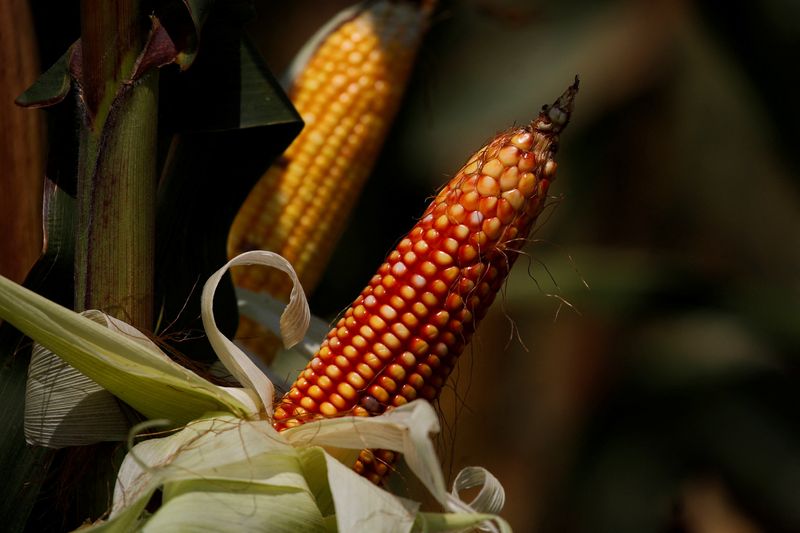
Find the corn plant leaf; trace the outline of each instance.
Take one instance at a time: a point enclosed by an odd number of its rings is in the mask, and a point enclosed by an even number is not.
[[[41,75],[38,79],[15,100],[16,105],[29,108],[39,108],[51,106],[59,103],[68,95],[71,85],[71,80],[69,70],[69,64],[73,54],[73,47],[70,47],[60,58]]]
[[[174,0],[160,3],[155,7],[155,16],[166,29],[175,45],[176,53],[173,61],[183,70],[189,69],[198,53],[202,29],[214,4],[214,0]]]
[[[153,418],[167,418],[174,424],[183,424],[209,411],[231,411],[246,417],[258,411],[256,402],[247,403],[244,395],[235,396],[228,391],[209,382],[170,360],[159,350],[146,347],[134,341],[126,334],[108,329],[0,276],[0,317],[10,322],[18,329],[61,357],[77,369],[146,416]]]
[[[0,491],[0,517],[4,530],[11,532],[24,530],[28,516],[35,502],[48,467],[52,459],[52,450],[26,446],[23,430],[24,410],[24,402],[28,357],[30,349],[29,343],[23,343],[19,334],[8,322],[0,324],[0,394],[4,407],[0,411],[0,427],[4,428],[3,436],[0,440],[0,462],[3,466],[3,482]]]
[[[245,315],[276,334],[281,334],[281,317],[286,304],[274,298],[267,293],[251,291],[241,287],[235,287],[239,314]],[[309,319],[308,330],[302,339],[298,340],[293,346],[297,351],[308,359],[318,350],[322,340],[330,330],[330,326],[326,321],[312,314]]]
[[[158,194],[156,249],[156,301],[161,310],[160,333],[181,339],[174,347],[195,359],[209,361],[215,358],[208,341],[193,334],[201,330],[199,285],[227,260],[226,247],[228,230],[238,209],[253,186],[275,157],[283,152],[302,127],[302,121],[255,49],[243,36],[235,15],[214,16],[229,3],[218,3],[203,30],[203,45],[192,68],[179,76],[169,71],[162,72],[162,103],[164,128],[176,134],[166,157]],[[216,299],[218,326],[231,337],[238,322],[235,296],[227,277],[221,285]]]
[[[27,446],[23,432],[24,420],[24,400],[31,345],[8,321],[0,325],[0,399],[5,407],[0,412],[0,427],[6,428],[0,441],[0,464],[4,465],[4,481],[0,495],[0,521],[8,532],[24,530],[28,516],[36,501],[53,457],[52,450]],[[69,193],[69,169],[73,168],[67,143],[61,143],[49,161],[50,172],[65,182],[62,188],[49,179],[45,180],[43,210],[45,221],[44,229],[46,249],[25,280],[25,285],[64,305],[72,305],[72,271],[75,201]],[[55,130],[59,130],[60,121],[69,122],[69,131],[74,128],[72,117],[54,110],[62,110],[63,106],[51,109],[51,135],[56,135]]]
[[[287,103],[282,117],[279,110],[286,101],[276,84],[260,83],[256,75],[270,76],[261,63],[261,70],[250,68],[258,62],[249,56],[241,62],[241,33],[232,33],[234,46],[218,46],[219,38],[203,34],[206,57],[216,55],[216,61],[206,61],[206,74],[198,72],[192,80],[184,79],[177,88],[173,68],[162,72],[162,115],[159,120],[166,140],[175,131],[216,131],[205,139],[204,152],[220,154],[213,169],[204,161],[196,162],[202,173],[183,173],[185,189],[172,196],[160,193],[159,226],[178,230],[170,235],[175,239],[166,243],[162,232],[158,238],[159,260],[156,264],[158,280],[170,288],[169,297],[160,290],[156,305],[165,303],[164,324],[178,316],[185,322],[176,321],[171,332],[190,337],[199,324],[199,295],[191,289],[224,261],[224,246],[209,259],[208,250],[214,249],[211,233],[223,230],[221,225],[205,218],[208,212],[216,214],[215,200],[229,192],[228,185],[240,183],[238,175],[254,176],[240,186],[238,194],[243,198],[250,185],[261,172],[253,160],[282,152],[300,128],[302,123]],[[4,464],[5,481],[0,504],[0,521],[10,530],[21,530],[46,474],[52,453],[36,448],[26,447],[23,434],[23,402],[30,347],[9,324],[4,324],[0,336],[0,396],[7,407],[0,416],[2,427],[9,428],[0,444],[0,463]],[[67,204],[73,203],[77,145],[74,129],[75,118],[69,106],[54,106],[49,108],[51,118],[61,123],[47,129],[51,138],[47,182],[55,194],[45,193],[47,237],[45,253],[27,279],[26,286],[69,308],[72,304],[72,263],[75,210]],[[216,103],[224,100],[237,104],[221,106],[228,113],[241,114],[239,103],[248,101],[240,96],[241,80],[249,77],[252,99],[270,103],[274,119],[241,134],[218,127]],[[21,97],[20,104],[34,106],[57,103],[67,95],[70,88],[68,68],[71,53],[63,54],[63,44],[58,44],[56,53],[50,44],[49,58],[63,56],[43,78]],[[161,7],[179,2],[159,2],[155,13],[170,30],[185,58],[179,54],[178,61],[184,67],[190,64],[199,48],[193,45],[185,48]],[[197,34],[209,11],[210,0],[186,0],[178,11],[188,6],[192,18],[190,31]],[[180,344],[178,348],[181,352],[204,354],[209,361],[214,354],[203,340]],[[185,148],[184,155],[193,159],[194,139],[188,143],[177,143]],[[230,303],[228,324],[235,323],[235,304]],[[163,258],[174,250],[186,252],[181,258]],[[235,80],[226,91],[219,90],[222,80]],[[225,187],[217,186],[215,176],[226,176]],[[238,162],[229,173],[229,153]],[[194,294],[185,312],[181,313],[188,294]],[[71,10],[69,21],[78,22]],[[204,185],[198,192],[196,178]],[[185,221],[183,226],[174,224],[176,219]],[[177,116],[170,111],[183,109]],[[218,144],[220,134],[227,138]],[[192,95],[192,102],[187,101],[186,94]],[[238,118],[225,123],[239,123]],[[252,66],[242,69],[240,63]]]

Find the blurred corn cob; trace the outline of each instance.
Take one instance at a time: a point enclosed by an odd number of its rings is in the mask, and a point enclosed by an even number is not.
[[[350,413],[360,416],[375,415],[419,397],[432,401],[437,398],[454,365],[500,289],[545,202],[548,185],[555,178],[556,164],[554,158],[559,135],[569,120],[578,84],[577,80],[552,106],[547,106],[529,126],[502,133],[477,152],[437,196],[417,224],[388,257],[367,286],[328,335],[319,350],[274,411],[274,426],[280,430],[317,418]],[[377,483],[381,481],[395,455],[387,451],[363,451],[355,469]]]
[[[307,125],[278,162],[267,171],[251,192],[234,220],[228,239],[228,257],[253,249],[271,250],[284,256],[292,263],[305,290],[309,292],[315,288],[338,240],[364,182],[372,168],[399,104],[433,6],[433,1],[383,0],[363,3],[340,14],[321,31],[298,57],[290,71],[289,96]],[[258,267],[241,267],[232,271],[234,285],[257,292],[267,292],[275,298],[286,299],[293,284],[282,272]],[[241,317],[237,336],[250,350],[269,361],[279,346],[278,338],[247,317]]]

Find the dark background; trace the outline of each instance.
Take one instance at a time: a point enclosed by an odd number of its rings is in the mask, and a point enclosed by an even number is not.
[[[517,531],[705,532],[800,531],[800,427],[798,382],[800,238],[797,61],[800,56],[800,4],[778,0],[760,2],[670,1],[539,2],[479,0],[441,3],[397,122],[323,282],[312,298],[312,311],[330,319],[356,296],[383,258],[423,210],[427,199],[481,144],[499,130],[528,121],[580,74],[581,88],[573,122],[562,137],[558,179],[551,188],[553,207],[535,232],[508,283],[461,362],[444,397],[442,445],[446,473],[452,477],[462,466],[476,464],[489,468],[504,484],[508,500],[503,514]],[[289,3],[257,2],[260,15],[249,30],[277,74],[312,32],[347,2],[294,1]]]

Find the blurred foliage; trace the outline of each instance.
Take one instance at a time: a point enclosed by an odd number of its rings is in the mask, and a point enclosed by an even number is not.
[[[537,231],[508,284],[453,377],[451,390],[442,398],[445,453],[451,454],[452,473],[468,463],[487,466],[502,480],[510,497],[504,514],[518,531],[800,531],[800,432],[797,379],[800,342],[800,197],[798,193],[800,102],[795,98],[800,21],[797,4],[776,0],[762,2],[676,1],[533,2],[520,0],[442,1],[399,119],[323,283],[312,297],[312,309],[331,318],[354,298],[391,247],[422,211],[426,200],[486,138],[512,124],[528,121],[579,72],[582,83],[574,121],[563,137],[552,215]],[[249,29],[274,70],[280,72],[306,37],[345,2],[257,2],[261,17]]]

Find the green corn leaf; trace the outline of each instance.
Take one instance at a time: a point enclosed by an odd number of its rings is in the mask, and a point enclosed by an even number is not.
[[[71,85],[69,67],[74,47],[72,46],[27,89],[14,102],[21,107],[38,108],[51,106],[61,102],[68,95]]]
[[[156,249],[156,303],[160,308],[162,329],[168,334],[199,330],[199,285],[227,259],[226,247],[228,231],[237,211],[252,187],[275,158],[284,151],[303,126],[301,119],[253,46],[242,34],[241,26],[231,21],[235,15],[213,16],[229,8],[229,3],[217,3],[203,31],[203,45],[192,68],[178,76],[173,72],[163,71],[161,100],[164,126],[176,134],[166,156],[158,194]],[[231,335],[237,326],[236,301],[230,281],[224,281],[216,302],[219,327]],[[197,360],[212,361],[215,355],[206,340],[188,336],[175,348]]]
[[[10,322],[18,329],[61,357],[70,364],[146,416],[153,418],[167,418],[175,424],[183,424],[209,411],[229,411],[248,417],[258,411],[256,402],[246,403],[246,399],[214,385],[168,359],[162,352],[135,342],[126,334],[110,330],[0,276],[0,317]]]

